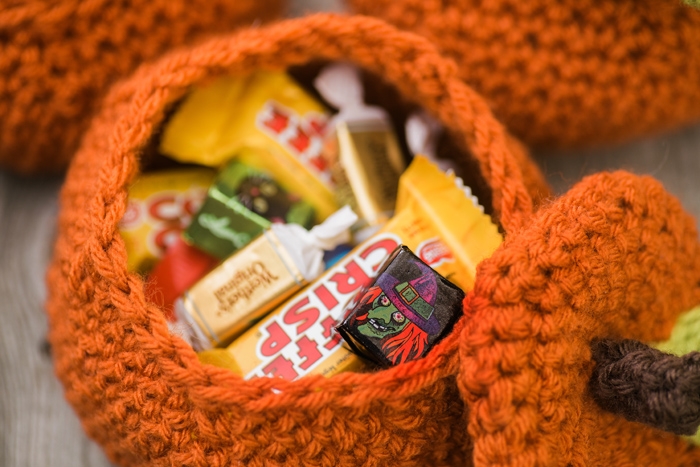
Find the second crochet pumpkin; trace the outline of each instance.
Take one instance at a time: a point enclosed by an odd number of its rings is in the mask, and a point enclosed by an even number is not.
[[[347,0],[356,12],[378,16],[400,27],[425,35],[459,64],[461,77],[487,99],[497,115],[515,135],[526,142],[538,146],[577,146],[617,141],[673,128],[700,119],[700,12],[682,5],[680,1],[627,0],[568,0],[557,2],[546,0]]]

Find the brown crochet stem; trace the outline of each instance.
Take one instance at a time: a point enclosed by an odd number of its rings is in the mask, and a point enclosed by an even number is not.
[[[662,352],[638,341],[628,339],[620,341],[605,339],[592,342],[593,359],[597,362],[590,380],[590,387],[593,398],[604,409],[622,416],[628,420],[643,423],[679,435],[693,435],[700,425],[700,352],[693,352],[680,357]]]

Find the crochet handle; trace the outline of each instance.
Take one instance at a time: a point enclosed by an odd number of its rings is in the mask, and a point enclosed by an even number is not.
[[[287,68],[317,60],[341,61],[348,60],[378,76],[384,77],[405,96],[435,115],[476,160],[484,177],[492,190],[494,211],[504,230],[509,233],[520,228],[533,211],[532,192],[546,190],[543,179],[521,145],[512,138],[495,118],[483,98],[460,79],[455,62],[444,58],[428,40],[415,34],[399,31],[377,19],[359,16],[348,17],[329,14],[319,14],[304,18],[302,33],[298,20],[288,20],[268,28],[250,29],[202,44],[184,60],[175,54],[150,67],[142,69],[143,80],[135,79],[137,87],[116,88],[106,102],[113,106],[120,101],[131,101],[113,137],[117,140],[130,141],[121,147],[132,156],[117,150],[110,155],[116,159],[104,166],[103,178],[110,181],[108,189],[123,188],[113,182],[113,168],[129,160],[136,161],[134,152],[156,128],[162,117],[162,110],[186,93],[191,86],[221,74],[247,74],[254,70]],[[120,172],[125,185],[136,175],[136,167],[131,166],[129,171]],[[524,172],[531,183],[526,187]]]
[[[539,194],[544,194],[546,185],[540,173],[528,157],[526,150],[515,139],[510,136],[502,125],[496,120],[487,104],[475,91],[457,78],[450,80],[450,99],[455,109],[454,113],[460,136],[464,139],[473,156],[479,164],[482,174],[491,188],[495,213],[506,233],[512,233],[522,228],[533,212],[532,190],[539,189]],[[526,183],[523,170],[528,170],[529,179],[539,181],[529,188]]]

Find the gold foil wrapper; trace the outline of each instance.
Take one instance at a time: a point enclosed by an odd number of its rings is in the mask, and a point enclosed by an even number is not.
[[[271,310],[304,286],[306,282],[301,273],[288,253],[271,230],[266,230],[263,234],[225,261],[191,288],[184,294],[182,304],[184,308],[213,346],[223,346],[241,334]]]
[[[329,152],[337,151],[337,160],[333,173],[336,184],[336,198],[339,205],[349,204],[368,225],[373,226],[385,223],[394,212],[400,177],[405,168],[403,156],[393,131],[385,122],[379,121],[365,122],[339,123],[336,128],[336,148],[330,147]]]

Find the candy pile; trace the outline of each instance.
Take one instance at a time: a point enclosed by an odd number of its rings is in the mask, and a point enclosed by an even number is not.
[[[144,173],[131,187],[128,209],[119,226],[129,254],[129,269],[147,276],[147,296],[162,308],[171,330],[197,350],[201,361],[230,369],[243,377],[274,376],[292,380],[310,374],[330,375],[398,364],[421,358],[448,333],[461,314],[464,291],[473,287],[476,265],[495,250],[502,241],[497,229],[461,180],[419,154],[408,165],[386,110],[365,104],[359,71],[346,64],[333,64],[322,70],[313,84],[322,98],[316,98],[284,72],[260,72],[244,77],[226,77],[192,91],[175,110],[160,134],[159,153],[179,163],[178,169]],[[408,119],[406,143],[413,151],[435,157],[431,140],[439,125],[423,113]]]

